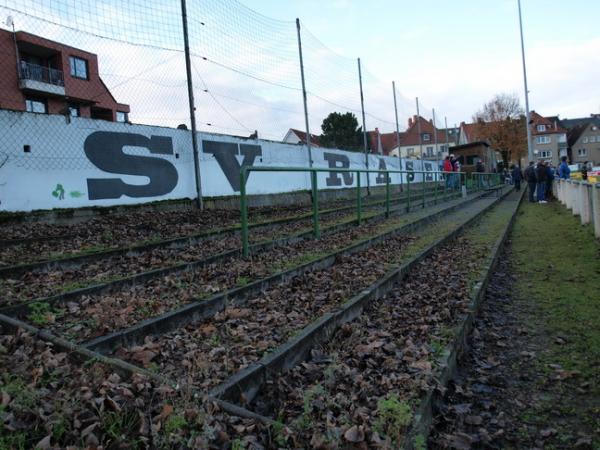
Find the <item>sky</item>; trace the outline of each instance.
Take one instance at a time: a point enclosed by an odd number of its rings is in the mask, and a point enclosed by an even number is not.
[[[519,34],[517,0],[366,0],[242,0],[245,5],[267,16],[284,20],[300,18],[304,26],[330,48],[347,57],[360,57],[377,77],[384,80],[395,80],[397,88],[408,98],[418,96],[422,102],[447,116],[450,123],[468,121],[477,109],[498,92],[516,93],[524,104],[524,94]],[[546,116],[560,114],[561,118],[579,117],[600,112],[600,0],[522,0],[522,10],[531,108]]]
[[[319,135],[321,122],[330,112],[352,112],[362,123],[357,63],[360,56],[362,69],[366,128],[388,132],[395,131],[395,114],[391,82],[395,80],[400,130],[406,129],[408,118],[416,113],[415,97],[419,97],[420,115],[433,120],[440,128],[446,118],[449,126],[471,120],[474,113],[497,93],[515,93],[524,102],[517,0],[186,0],[188,17],[193,85],[198,130],[247,136],[258,130],[259,137],[281,141],[289,128],[305,129],[295,18],[300,18],[307,96],[309,129]],[[7,28],[4,18],[12,15],[16,28],[98,54],[100,76],[118,102],[130,104],[132,122],[174,127],[190,120],[179,0],[0,0],[0,27]],[[559,115],[563,118],[581,117],[600,112],[600,0],[522,0],[531,109],[545,115]]]

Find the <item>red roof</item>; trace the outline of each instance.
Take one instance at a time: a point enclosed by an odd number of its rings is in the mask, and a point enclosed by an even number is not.
[[[435,137],[437,136],[437,143],[441,144],[446,142],[446,135],[445,131],[433,126],[431,122],[420,116],[414,116],[409,119],[409,126],[408,128],[401,138],[401,146],[408,146],[427,145],[436,143]],[[422,135],[425,134],[430,134],[430,140],[427,141],[422,139],[419,135],[419,126]]]
[[[305,132],[295,129],[291,128],[290,130],[299,138],[302,143],[306,144],[307,142],[306,136],[307,136]],[[311,141],[310,141],[312,146],[320,147],[320,141],[319,136],[315,135],[311,133]]]
[[[560,125],[558,120],[553,121],[546,117],[544,117],[532,110],[530,114],[530,122],[532,129],[532,135],[542,135],[560,133],[567,133],[567,130]],[[546,131],[538,131],[537,129],[538,125],[546,125]]]

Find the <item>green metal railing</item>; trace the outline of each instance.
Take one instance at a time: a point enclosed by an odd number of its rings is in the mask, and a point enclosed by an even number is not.
[[[400,183],[393,183],[402,187],[406,184],[406,210],[411,211],[411,184],[418,183],[410,180],[417,174],[422,174],[421,187],[421,206],[425,208],[428,184],[434,183],[434,203],[438,202],[438,193],[440,182],[444,180],[444,198],[448,191],[459,190],[464,186],[466,192],[470,192],[495,187],[503,183],[502,175],[498,173],[473,173],[469,174],[462,172],[387,170],[368,169],[318,168],[284,167],[263,167],[245,166],[240,169],[240,200],[242,244],[244,257],[249,255],[248,229],[248,214],[246,184],[250,172],[299,172],[310,173],[311,182],[313,234],[316,239],[320,238],[318,186],[318,172],[327,173],[333,172],[340,173],[355,173],[357,178],[356,187],[356,209],[357,225],[361,224],[362,216],[361,174],[370,173],[385,174],[386,181],[385,186],[385,216],[389,218],[391,199],[391,174],[400,174]],[[406,183],[404,183],[404,173],[406,177]]]
[[[430,183],[435,183],[434,195],[435,203],[437,203],[439,185],[440,181],[445,180],[444,189],[444,195],[450,190],[459,189],[468,182],[464,172],[453,172],[447,173],[443,172],[423,171],[361,169],[326,168],[282,167],[271,167],[243,166],[240,171],[240,202],[242,247],[245,258],[249,255],[248,229],[248,212],[246,186],[248,177],[250,172],[299,172],[310,173],[312,198],[312,217],[314,237],[320,239],[318,184],[318,173],[351,173],[356,174],[356,210],[357,224],[361,225],[362,217],[361,174],[370,173],[385,174],[385,214],[388,218],[390,214],[391,192],[391,174],[400,174],[400,183],[395,183],[402,187],[406,184],[406,190],[407,212],[411,207],[411,184],[417,183],[411,180],[416,174],[422,174],[421,184],[422,188],[421,205],[424,209],[426,202],[426,186]],[[432,179],[427,180],[428,176]],[[406,177],[406,183],[403,182]]]

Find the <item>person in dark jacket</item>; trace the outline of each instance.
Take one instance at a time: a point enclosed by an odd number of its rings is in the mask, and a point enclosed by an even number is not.
[[[588,160],[587,162],[586,160],[581,169],[581,173],[582,179],[583,181],[587,181],[588,177]]]
[[[535,171],[536,178],[537,182],[536,189],[537,199],[538,203],[547,203],[545,199],[546,186],[548,177],[547,168],[544,161],[539,161]]]
[[[536,177],[534,163],[535,162],[531,161],[525,171],[525,179],[528,184],[528,197],[530,202],[535,202],[534,196],[535,194],[536,186],[537,180],[536,182]]]
[[[515,190],[518,192],[520,191],[521,183],[522,177],[523,179],[522,173],[520,167],[513,165],[511,168],[511,173],[512,181],[515,186]]]
[[[552,197],[552,187],[553,181],[555,177],[555,172],[554,167],[550,164],[549,163],[546,167],[546,174],[547,176],[545,192],[545,200],[550,200]]]

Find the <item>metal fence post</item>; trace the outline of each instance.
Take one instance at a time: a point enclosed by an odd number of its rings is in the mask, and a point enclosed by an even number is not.
[[[425,173],[424,171],[421,173],[422,177],[422,208],[425,208],[425,195],[426,191],[425,180]]]
[[[357,180],[357,223],[360,227],[361,223],[361,189],[360,172],[358,171],[356,172]]]
[[[186,0],[181,0],[181,8],[183,28],[184,46],[188,95],[190,117],[192,138],[192,145],[194,165],[197,199],[197,205],[200,210],[203,210],[203,204],[199,158],[196,123],[194,97],[190,55],[188,33],[188,27],[186,5]]]
[[[410,212],[410,202],[411,198],[410,191],[410,175],[407,175],[407,212]]]
[[[386,172],[386,218],[389,218],[390,214],[390,177],[389,172]]]
[[[313,220],[314,236],[316,240],[320,238],[319,213],[318,190],[318,184],[317,186],[318,181],[317,172],[311,169],[312,198],[313,208]]]
[[[247,209],[246,186],[246,170],[244,166],[240,172],[240,197],[241,227],[242,249],[244,258],[249,256],[248,235],[248,213]]]
[[[365,119],[364,100],[362,81],[361,63],[360,58],[357,59],[358,63],[359,81],[362,117],[363,133],[363,141],[366,169],[369,170],[369,165],[367,137],[366,123]],[[370,181],[369,174],[367,171],[366,175],[367,183],[367,195],[370,195]]]
[[[438,172],[435,172],[435,183],[434,200],[434,204],[437,204],[438,190]]]

